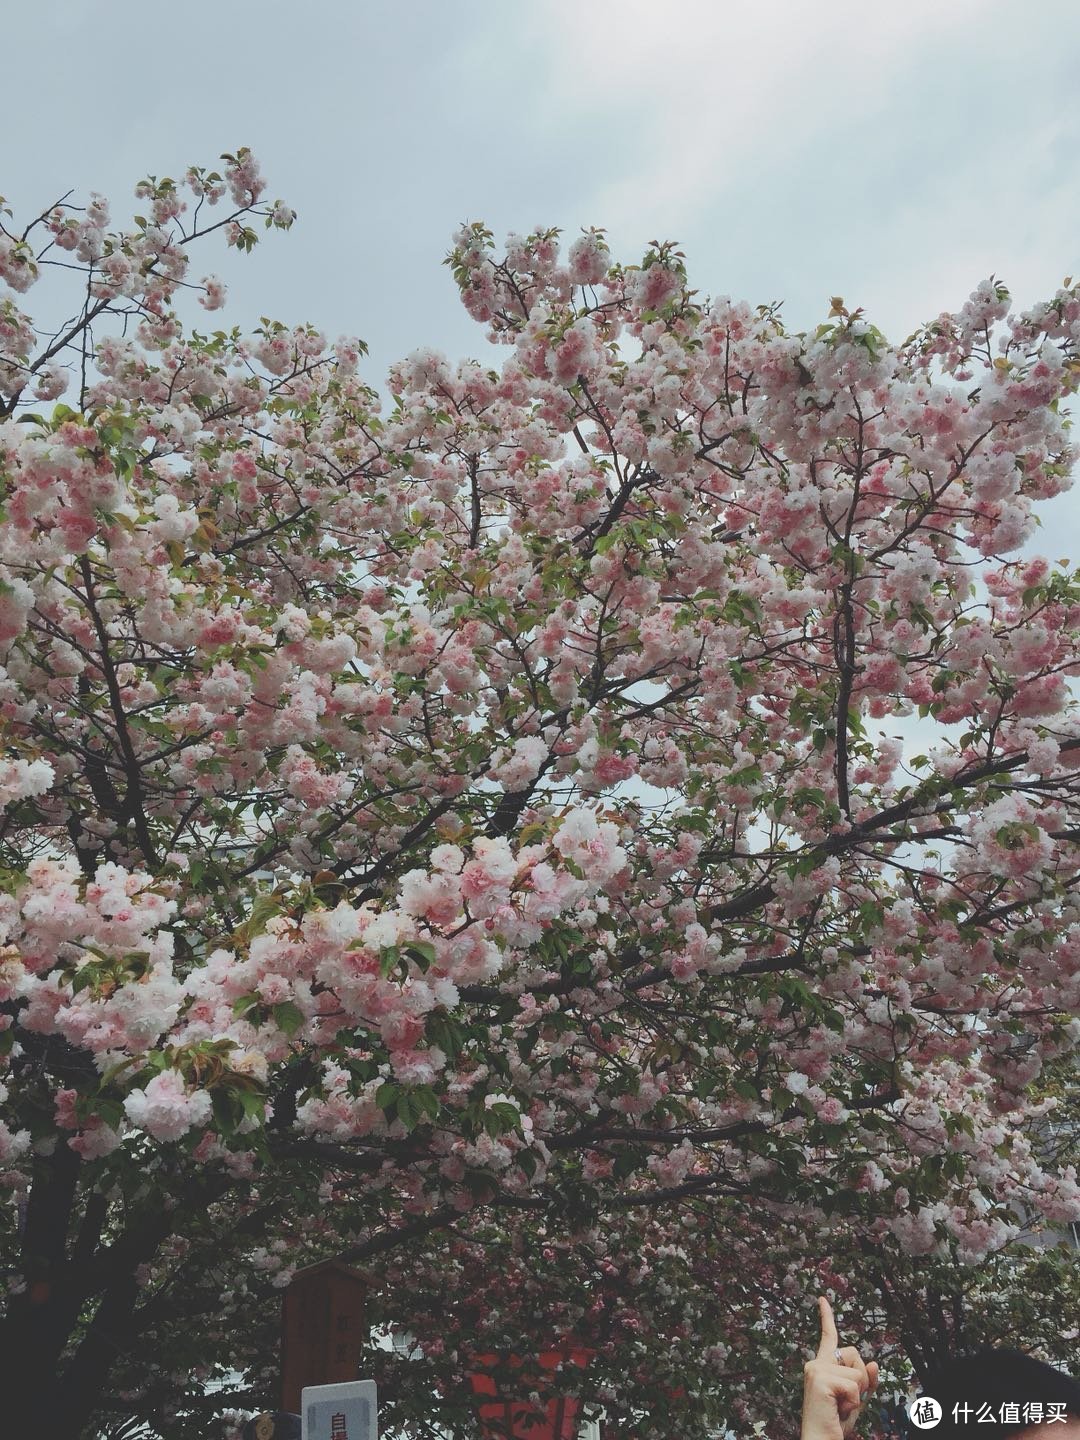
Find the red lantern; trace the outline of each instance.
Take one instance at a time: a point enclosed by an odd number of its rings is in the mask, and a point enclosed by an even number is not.
[[[595,1352],[579,1346],[566,1344],[541,1352],[537,1357],[538,1372],[528,1373],[520,1356],[475,1355],[471,1361],[478,1368],[469,1375],[474,1395],[484,1397],[477,1406],[483,1432],[491,1440],[576,1440],[582,1421],[582,1402],[575,1397],[557,1396],[536,1403],[500,1393],[500,1386],[519,1390],[545,1389],[542,1372],[553,1373],[559,1366],[570,1363],[584,1370]]]

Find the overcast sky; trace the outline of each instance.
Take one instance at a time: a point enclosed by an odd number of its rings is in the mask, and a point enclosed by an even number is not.
[[[457,223],[483,217],[498,234],[543,225],[605,225],[616,258],[636,261],[651,238],[682,241],[692,284],[704,293],[783,302],[789,326],[812,327],[839,293],[897,340],[944,308],[957,308],[980,278],[995,272],[1025,305],[1080,270],[1080,86],[1080,8],[1071,0],[907,0],[894,5],[851,0],[497,0],[289,0],[187,0],[173,7],[129,0],[36,0],[5,15],[4,136],[0,188],[19,215],[73,187],[107,192],[122,223],[135,179],[170,173],[247,143],[260,157],[272,191],[300,212],[292,233],[272,236],[248,259],[211,246],[204,265],[227,279],[231,301],[221,320],[248,325],[259,313],[364,337],[373,350],[367,377],[379,384],[388,362],[425,343],[457,355],[484,352],[482,332],[463,314],[443,258]]]
[[[712,0],[385,0],[256,0],[187,0],[175,7],[119,0],[38,0],[5,16],[4,137],[0,189],[20,211],[71,186],[102,189],[119,203],[142,173],[170,173],[246,143],[260,156],[272,190],[300,212],[294,232],[272,238],[250,263],[214,255],[240,308],[364,335],[380,365],[422,343],[476,351],[481,336],[459,309],[443,257],[457,222],[482,216],[499,234],[543,224],[607,226],[616,256],[633,261],[653,237],[683,241],[693,283],[706,292],[785,302],[790,321],[801,327],[823,318],[831,294],[865,305],[881,328],[897,339],[946,306],[957,307],[978,280],[993,270],[1026,302],[1079,267],[1080,9],[1070,0],[1020,5],[989,0],[905,0],[901,6],[837,0],[757,0],[751,5]]]

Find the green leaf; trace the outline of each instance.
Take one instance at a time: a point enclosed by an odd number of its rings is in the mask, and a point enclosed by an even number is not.
[[[83,965],[76,973],[71,982],[71,994],[75,995],[91,986],[99,977],[97,968],[89,963]]]
[[[286,1001],[274,1006],[272,1012],[275,1023],[285,1034],[292,1036],[297,1032],[303,1023],[304,1019],[303,1013],[293,1001]]]
[[[252,905],[249,916],[237,929],[237,936],[244,942],[248,942],[256,936],[264,932],[270,919],[280,914],[282,910],[280,899],[272,894],[263,894],[256,897]]]
[[[98,1097],[93,1102],[93,1112],[114,1130],[119,1130],[125,1116],[124,1106],[119,1100],[115,1100]]]
[[[418,1111],[433,1122],[437,1119],[441,1109],[441,1105],[438,1096],[430,1086],[418,1086],[412,1092]]]
[[[410,1131],[415,1128],[419,1118],[419,1113],[412,1094],[404,1090],[399,1096],[396,1106],[397,1119]]]
[[[244,1114],[235,1092],[220,1087],[210,1090],[212,1107],[215,1123],[219,1133],[225,1136],[232,1136]]]
[[[380,975],[387,979],[400,962],[400,952],[397,946],[387,946],[381,951],[380,960]]]
[[[240,1105],[246,1117],[253,1117],[262,1118],[265,1113],[266,1097],[262,1091],[253,1089],[244,1089],[239,1092]]]
[[[431,942],[423,941],[410,941],[404,947],[405,954],[426,971],[436,959],[436,948]]]

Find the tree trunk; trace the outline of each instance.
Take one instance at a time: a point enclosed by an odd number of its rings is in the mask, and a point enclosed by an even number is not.
[[[53,1440],[78,1440],[100,1401],[114,1359],[130,1344],[139,1289],[134,1276],[138,1267],[152,1259],[173,1225],[164,1209],[142,1218],[103,1250],[98,1245],[105,1204],[99,1197],[89,1195],[82,1230],[69,1250],[67,1243],[79,1165],[78,1157],[65,1148],[45,1162],[35,1176],[23,1234],[24,1292],[9,1297],[7,1314],[0,1326],[0,1400],[7,1430],[14,1435],[47,1435]],[[86,1326],[72,1353],[80,1323]]]

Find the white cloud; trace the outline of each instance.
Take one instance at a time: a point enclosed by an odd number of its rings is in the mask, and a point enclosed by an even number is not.
[[[616,124],[626,131],[624,174],[596,186],[595,199],[606,224],[633,230],[645,204],[678,228],[727,186],[753,175],[768,188],[770,159],[860,117],[877,114],[896,103],[898,82],[918,51],[960,34],[980,7],[977,0],[956,0],[948,5],[919,0],[901,6],[869,5],[862,0],[809,4],[788,0],[760,0],[754,5],[723,4],[713,0],[589,0],[551,0],[535,33],[553,46],[545,79],[548,107],[556,113],[574,108],[597,124]]]

